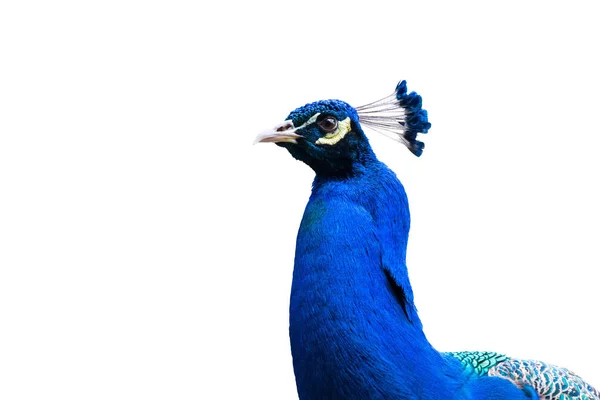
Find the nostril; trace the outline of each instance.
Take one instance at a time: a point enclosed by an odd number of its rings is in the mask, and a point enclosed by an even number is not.
[[[285,121],[280,125],[276,127],[276,132],[281,132],[289,130],[294,128],[294,126],[292,122],[290,121]]]

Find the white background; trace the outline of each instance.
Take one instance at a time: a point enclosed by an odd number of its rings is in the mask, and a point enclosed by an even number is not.
[[[441,350],[492,350],[567,366],[600,387],[598,327],[599,210],[598,41],[600,30],[592,2],[503,2],[493,6],[475,2],[311,2],[228,2],[207,6],[192,1],[6,2],[0,10],[0,399],[295,399],[296,395],[287,334],[287,310],[296,231],[310,191],[312,171],[272,144],[251,146],[256,133],[283,120],[293,108],[322,98],[339,98],[357,106],[390,94],[400,78],[422,95],[433,125],[420,160],[394,141],[370,133],[375,152],[398,174],[408,192],[413,218],[408,261],[418,307],[429,339]]]

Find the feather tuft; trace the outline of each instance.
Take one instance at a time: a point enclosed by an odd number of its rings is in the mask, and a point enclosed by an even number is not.
[[[417,156],[421,155],[424,149],[424,143],[416,139],[419,133],[423,134],[427,133],[431,126],[428,120],[428,115],[426,110],[422,109],[422,97],[415,92],[408,93],[406,81],[402,80],[397,85],[394,93],[380,100],[356,108],[361,124],[366,126],[386,136],[405,144],[410,151]]]

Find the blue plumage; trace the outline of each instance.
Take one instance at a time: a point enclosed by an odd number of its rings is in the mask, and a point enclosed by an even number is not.
[[[437,352],[426,339],[414,302],[406,264],[406,252],[410,221],[408,202],[403,186],[392,171],[377,159],[360,124],[392,132],[416,155],[422,154],[423,144],[416,139],[418,133],[426,133],[430,126],[420,96],[415,93],[407,94],[406,83],[401,81],[393,95],[365,106],[354,108],[340,100],[327,100],[308,104],[291,112],[287,121],[259,137],[257,141],[277,143],[316,172],[312,191],[298,233],[290,305],[290,338],[299,399],[512,399],[545,398],[535,392],[535,383],[525,381],[515,384],[505,376],[475,373],[473,367],[467,368],[459,356]]]

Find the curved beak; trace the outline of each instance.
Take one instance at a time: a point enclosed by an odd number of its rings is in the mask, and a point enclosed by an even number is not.
[[[259,143],[274,143],[285,142],[297,144],[296,139],[303,137],[295,133],[295,131],[300,128],[295,128],[293,123],[290,119],[277,125],[271,130],[266,131],[258,134],[254,141],[254,144]]]

